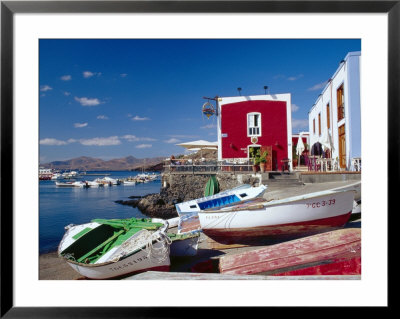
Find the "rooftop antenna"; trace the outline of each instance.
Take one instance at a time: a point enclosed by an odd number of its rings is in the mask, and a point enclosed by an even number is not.
[[[237,89],[239,93],[240,96],[241,94],[241,92],[242,88],[238,87]]]

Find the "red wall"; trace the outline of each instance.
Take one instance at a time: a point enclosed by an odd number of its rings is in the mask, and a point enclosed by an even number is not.
[[[222,158],[248,158],[247,146],[252,145],[251,138],[247,136],[247,114],[253,112],[261,112],[261,136],[259,136],[257,144],[265,146],[272,146],[273,154],[273,164],[275,160],[279,167],[273,167],[273,169],[278,169],[282,166],[280,160],[288,157],[287,123],[286,102],[280,101],[273,101],[258,100],[254,101],[248,101],[221,105],[221,134],[227,134],[227,137],[221,137],[222,143]],[[275,145],[278,141],[278,146]]]

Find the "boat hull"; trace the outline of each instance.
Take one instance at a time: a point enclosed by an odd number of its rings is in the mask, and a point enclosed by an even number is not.
[[[120,277],[126,275],[148,270],[169,271],[170,261],[169,255],[161,262],[157,259],[152,258],[151,252],[147,249],[141,250],[134,254],[118,261],[99,264],[83,265],[85,264],[70,261],[66,261],[72,268],[83,276],[90,279],[110,279]],[[163,248],[161,243],[158,242],[153,245],[153,249],[159,249]]]
[[[328,275],[357,275],[361,274],[361,229],[357,228],[345,228],[288,241],[266,246],[260,248],[223,256],[219,259],[219,273],[234,275],[252,275],[256,274],[285,276]]]
[[[87,261],[87,258],[95,253],[109,241],[110,230],[108,229],[113,227],[107,225],[104,220],[96,220],[89,223],[78,225],[67,225],[65,233],[58,247],[58,256],[63,259],[76,271],[83,276],[90,279],[109,279],[124,276],[130,274],[148,270],[169,271],[170,261],[169,255],[170,251],[170,241],[167,236],[168,222],[159,223],[164,225],[150,234],[147,230],[143,229],[126,238],[122,242],[103,253],[103,255],[94,262]],[[80,244],[81,241],[90,243],[88,245]],[[110,220],[110,222],[118,223],[119,220]],[[145,227],[152,227],[150,226],[142,225]],[[140,227],[140,220],[139,223],[137,227]],[[123,230],[118,231],[121,234]],[[103,237],[99,234],[105,234]]]
[[[198,245],[200,236],[200,232],[193,232],[193,236],[189,236],[185,239],[181,240],[172,241],[170,248],[170,256],[195,256],[197,253]]]
[[[181,216],[191,213],[197,212],[203,209],[214,207],[218,207],[227,204],[258,197],[261,197],[267,188],[264,184],[257,187],[252,187],[248,184],[244,184],[235,188],[218,193],[214,195],[204,197],[180,203],[175,205],[178,215]]]
[[[259,204],[248,209],[237,209],[237,207],[227,211],[219,210],[214,212],[210,211],[202,211],[198,213],[201,227],[204,233],[211,238],[218,242],[229,243],[242,242],[253,238],[282,236],[317,232],[341,227],[346,224],[352,212],[354,195],[354,191],[344,191],[340,192],[323,192],[303,197],[299,197],[286,201],[282,200],[268,203],[264,206]]]

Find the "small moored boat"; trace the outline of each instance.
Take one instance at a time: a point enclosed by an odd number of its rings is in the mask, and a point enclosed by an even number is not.
[[[100,219],[96,219],[89,223],[81,225],[70,225],[66,227],[66,232],[58,248],[58,255],[66,261],[72,268],[85,277],[93,279],[108,279],[146,270],[168,271],[170,263],[169,254],[169,246],[171,242],[166,232],[168,228],[168,222],[154,222],[150,219],[140,219],[132,218],[130,219],[114,219],[108,220]]]
[[[180,203],[175,205],[178,215],[182,215],[210,208],[222,206],[227,204],[236,203],[241,201],[258,197],[262,196],[267,188],[267,186],[261,184],[261,185],[257,187],[253,187],[248,184],[244,184],[239,186],[213,195],[200,198]]]
[[[124,186],[132,186],[136,185],[136,181],[134,181],[124,180],[123,183]]]
[[[218,242],[227,243],[243,242],[252,238],[256,238],[283,235],[295,234],[319,231],[331,228],[342,227],[348,221],[353,209],[354,194],[354,190],[338,191],[327,190],[278,200],[267,201],[261,198],[254,199],[231,204],[220,207],[203,210],[198,212],[199,219],[202,230],[205,234]]]
[[[81,181],[62,182],[60,182],[56,181],[55,183],[57,187],[74,187],[81,188],[88,187],[88,186],[85,182]]]

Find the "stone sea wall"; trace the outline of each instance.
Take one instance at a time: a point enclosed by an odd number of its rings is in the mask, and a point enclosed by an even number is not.
[[[118,203],[131,206],[136,207],[144,214],[150,217],[154,217],[166,219],[178,216],[176,211],[175,204],[186,201],[198,198],[203,197],[205,186],[208,180],[212,176],[210,173],[198,174],[163,173],[161,187],[159,194],[152,194],[139,198],[135,198],[125,201],[118,201]],[[249,174],[234,174],[222,172],[215,174],[219,183],[220,191],[232,188],[242,184],[258,185],[260,181],[259,177],[255,177]]]

